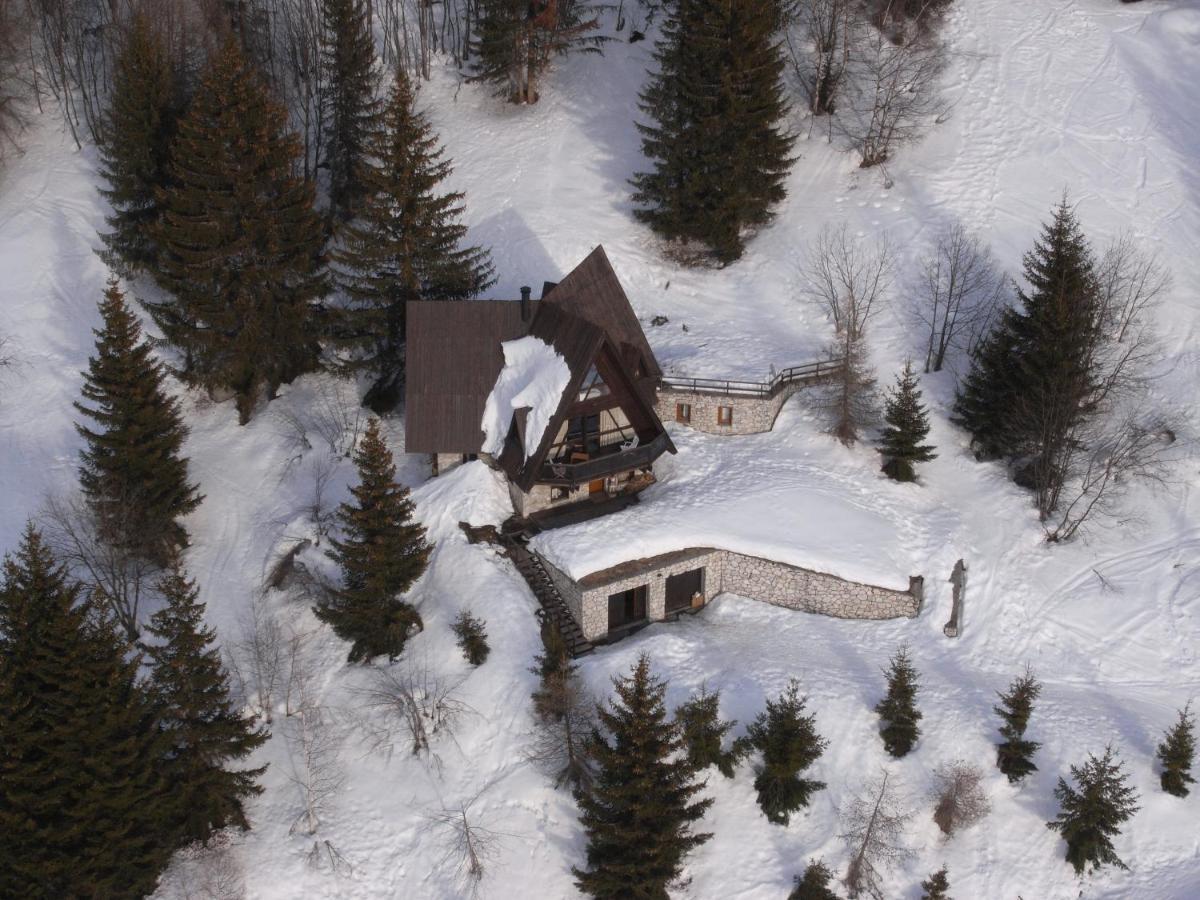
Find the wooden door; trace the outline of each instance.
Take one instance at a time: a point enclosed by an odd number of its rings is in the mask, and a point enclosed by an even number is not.
[[[692,599],[695,594],[703,594],[703,579],[704,569],[702,567],[667,577],[665,589],[665,607],[667,614],[692,607]]]

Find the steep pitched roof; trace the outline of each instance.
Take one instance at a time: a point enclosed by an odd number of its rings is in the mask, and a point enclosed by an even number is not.
[[[504,364],[501,343],[524,336],[533,322],[522,319],[521,303],[500,301],[411,301],[406,306],[407,341],[405,430],[407,452],[478,454],[482,441],[481,425],[485,402]],[[539,302],[533,301],[530,311],[536,311]]]
[[[641,358],[645,367],[644,375],[653,378],[660,378],[662,373],[633,309],[602,246],[597,246],[573,271],[542,295],[544,301],[574,314],[601,328],[621,350],[624,358],[630,359],[625,347],[633,348]]]

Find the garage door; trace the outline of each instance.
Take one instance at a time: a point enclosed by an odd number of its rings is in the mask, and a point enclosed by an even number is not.
[[[684,609],[691,608],[693,595],[697,593],[703,594],[703,586],[704,568],[703,567],[667,577],[665,590],[666,594],[665,600],[666,612],[670,613]]]

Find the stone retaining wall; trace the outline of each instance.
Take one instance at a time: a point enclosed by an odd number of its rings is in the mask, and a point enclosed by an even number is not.
[[[801,385],[785,385],[775,396],[766,398],[676,390],[672,388],[660,388],[656,401],[656,411],[663,422],[677,422],[677,404],[683,403],[691,405],[690,420],[683,424],[700,431],[716,434],[734,435],[758,433],[770,431],[784,403]],[[718,412],[719,406],[732,408],[732,424],[719,425]]]
[[[580,585],[538,554],[550,578],[566,603],[571,613],[580,624],[586,639],[589,633],[583,623],[588,620],[588,611],[583,601],[583,597]],[[605,605],[605,616],[602,630],[607,631],[607,609]]]

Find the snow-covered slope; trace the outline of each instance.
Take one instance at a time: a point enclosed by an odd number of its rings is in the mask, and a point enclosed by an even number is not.
[[[883,765],[904,782],[916,814],[911,836],[915,857],[888,876],[888,897],[916,898],[918,880],[946,861],[958,898],[1193,898],[1200,895],[1200,797],[1181,802],[1158,792],[1153,747],[1176,707],[1200,691],[1200,517],[1195,450],[1177,466],[1169,489],[1132,496],[1127,516],[1069,546],[1045,547],[1027,498],[994,467],[973,462],[944,414],[953,388],[948,377],[924,379],[940,458],[923,468],[924,487],[885,484],[869,447],[846,451],[821,434],[800,397],[790,402],[772,435],[745,439],[678,435],[683,453],[668,462],[659,492],[709,529],[722,522],[722,493],[705,498],[697,473],[786,470],[784,483],[832,498],[822,510],[822,546],[853,546],[854,517],[837,515],[837,503],[868,506],[894,533],[871,564],[926,574],[930,601],[919,620],[873,624],[824,620],[727,596],[693,620],[654,627],[585,659],[582,674],[599,693],[645,651],[677,702],[702,683],[722,690],[725,713],[745,722],[792,676],[800,679],[831,747],[813,773],[830,785],[788,829],[768,824],[755,807],[749,765],[734,780],[708,779],[716,803],[703,825],[716,836],[689,859],[687,898],[779,898],[812,855],[842,869],[837,805]],[[456,164],[452,187],[466,191],[472,240],[493,247],[503,295],[560,276],[602,242],[641,317],[670,317],[648,335],[664,366],[677,374],[751,376],[812,357],[830,334],[823,315],[800,298],[802,248],[826,222],[892,238],[901,253],[901,294],[937,232],[956,221],[981,232],[1011,272],[1064,188],[1097,244],[1128,228],[1170,264],[1176,283],[1159,316],[1164,350],[1153,399],[1171,412],[1183,443],[1196,437],[1200,256],[1200,9],[1185,0],[958,0],[945,28],[953,58],[944,83],[953,115],[890,165],[891,188],[807,128],[777,221],[752,242],[745,259],[724,271],[682,270],[660,257],[648,232],[631,220],[626,180],[641,165],[633,118],[650,46],[613,43],[604,57],[563,61],[535,109],[511,109],[444,69],[420,93]],[[456,523],[497,521],[508,512],[503,487],[479,464],[426,484],[422,459],[397,456],[438,547],[415,596],[427,625],[396,669],[426,662],[455,679],[470,710],[453,740],[435,745],[441,762],[371,753],[358,725],[366,674],[343,665],[344,649],[324,630],[309,640],[318,691],[332,719],[343,778],[318,831],[349,863],[337,874],[304,862],[315,838],[288,832],[300,808],[286,715],[275,716],[265,794],[252,806],[253,832],[235,838],[229,852],[251,898],[456,898],[466,890],[431,815],[466,802],[499,842],[481,893],[492,898],[574,897],[570,868],[584,859],[573,802],[527,764],[531,659],[538,646],[533,597],[494,551],[467,544]],[[45,493],[71,484],[78,445],[71,407],[88,354],[105,270],[93,253],[104,210],[94,191],[94,162],[45,120],[0,180],[0,333],[12,336],[17,363],[0,377],[0,547],[10,547]],[[327,504],[343,498],[350,466],[322,436],[355,426],[329,412],[354,406],[328,377],[307,377],[241,429],[231,408],[187,394],[188,452],[206,501],[187,523],[195,541],[187,557],[221,636],[234,639],[278,552],[313,532],[309,514],[316,475],[328,467]],[[1044,822],[1056,811],[1051,793],[1057,776],[1110,740],[1122,749],[1144,807],[1116,844],[1132,869],[1077,882]],[[1037,773],[1016,790],[990,768],[994,694],[1028,661],[1047,684],[1030,735],[1043,743]],[[870,710],[881,689],[880,665],[900,641],[909,641],[924,679],[925,734],[915,753],[899,763],[885,761]],[[933,766],[959,756],[987,767],[992,817],[948,844],[940,839],[924,796]],[[462,663],[447,625],[463,607],[485,619],[494,653],[478,671]],[[944,639],[950,565],[961,555],[972,567],[964,636]],[[876,323],[876,364],[891,372],[915,343],[898,311]],[[802,521],[765,491],[729,521],[763,520]],[[199,895],[199,866],[182,863],[161,891],[164,898]],[[286,624],[313,629],[305,604],[270,594],[264,602]],[[814,554],[810,532],[796,528],[794,553]],[[391,444],[402,455],[402,423],[389,421]]]

